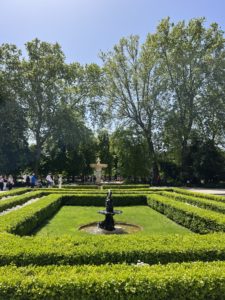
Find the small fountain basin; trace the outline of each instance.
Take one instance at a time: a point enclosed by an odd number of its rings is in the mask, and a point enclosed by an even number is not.
[[[142,227],[137,225],[127,223],[123,222],[116,222],[114,229],[115,227],[115,229],[111,231],[103,229],[98,226],[99,222],[93,222],[79,227],[79,230],[92,234],[100,235],[103,234],[107,235],[108,234],[130,234],[135,233],[142,230]]]
[[[120,210],[114,210],[111,212],[105,210],[101,210],[99,211],[98,212],[98,213],[106,215],[109,215],[122,214],[122,211]]]

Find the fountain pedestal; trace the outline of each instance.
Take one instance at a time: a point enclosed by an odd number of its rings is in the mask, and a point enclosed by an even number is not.
[[[115,230],[115,223],[113,217],[116,214],[121,214],[122,212],[123,211],[116,210],[112,212],[108,212],[103,210],[98,212],[98,213],[106,215],[105,216],[105,220],[101,222],[100,221],[98,225],[99,227],[100,228],[106,230],[111,231]]]
[[[101,222],[99,222],[98,227],[105,230],[110,231],[116,230],[115,229],[115,223],[113,217],[116,214],[120,214],[123,212],[119,210],[114,210],[113,207],[112,197],[112,193],[109,189],[107,196],[105,204],[106,208],[105,210],[98,211],[98,213],[106,215],[105,216],[105,220]]]

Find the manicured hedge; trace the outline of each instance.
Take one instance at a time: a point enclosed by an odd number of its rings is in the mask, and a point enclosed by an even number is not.
[[[74,238],[69,236],[55,237],[27,237],[21,236],[29,234],[53,215],[63,205],[105,205],[106,190],[54,189],[42,189],[34,191],[30,189],[17,189],[24,193],[31,190],[31,193],[0,201],[0,207],[6,203],[16,205],[21,201],[26,202],[29,198],[47,194],[49,195],[32,204],[0,217],[0,234],[0,265],[5,267],[0,267],[0,299],[121,299],[223,299],[225,291],[225,262],[208,262],[215,260],[225,260],[225,233],[219,233],[200,235],[192,233],[188,235],[176,235],[124,236],[87,236]],[[222,199],[204,200],[205,196],[197,198],[192,193],[180,195],[173,193],[166,194],[165,190],[172,191],[172,189],[160,189],[136,188],[131,191],[118,189],[113,192],[114,205],[146,205],[146,201],[151,206],[177,222],[197,232],[204,233],[219,230],[225,230],[225,218],[223,214],[213,212],[180,202],[180,200],[194,204],[200,203],[212,207],[223,207]],[[152,265],[160,263],[160,265],[149,266],[133,265],[139,260]],[[200,260],[205,262],[167,264],[173,262],[191,262]],[[167,198],[172,195],[178,198],[176,200]],[[21,269],[15,266],[26,266]],[[161,196],[156,193],[165,193]],[[15,233],[16,235],[6,233]]]
[[[63,204],[66,205],[87,206],[105,206],[106,195],[96,195],[92,194],[92,195],[87,194],[85,195],[81,194],[71,195],[62,194],[63,198]],[[116,206],[140,205],[147,205],[147,203],[146,196],[140,195],[113,195],[113,204]]]
[[[196,197],[201,198],[212,200],[218,201],[221,202],[225,202],[225,196],[222,196],[209,194],[197,192],[193,192],[189,190],[178,188],[173,188],[173,191],[178,193],[181,194],[188,195]]]
[[[14,266],[0,267],[0,298],[3,299],[75,299],[83,300],[104,299],[126,299],[147,300],[152,299],[157,300],[174,299],[178,300],[215,299],[224,299],[225,289],[225,262],[217,262],[207,263],[198,262],[194,263],[170,264],[163,266],[159,265],[153,266],[122,265],[88,266],[70,267],[72,266],[55,266],[39,267],[31,266],[24,268],[18,268]]]
[[[160,235],[151,235],[147,237],[127,235],[128,236],[92,236],[78,237],[64,236],[55,238],[51,237],[21,237],[8,234],[0,234],[0,265],[15,264],[19,266],[25,266],[30,264],[37,265],[65,265],[63,264],[72,265],[92,264],[99,265],[109,263],[109,264],[120,263],[135,263],[140,260],[150,264],[155,264],[159,263],[164,264],[171,262],[197,261],[200,260],[204,261],[225,260],[225,245],[224,241],[225,235],[221,233],[216,234],[202,235],[193,234],[187,235],[170,235],[166,236]]]
[[[98,189],[100,188],[96,185],[63,185],[62,188],[65,189],[76,189],[85,190],[94,189]]]
[[[79,194],[88,195],[86,194],[93,195],[103,195],[106,199],[107,194],[106,190],[84,190],[60,189],[62,190],[56,189],[58,190],[50,189],[38,189],[38,191],[42,191],[46,193],[47,194]],[[116,194],[137,194],[141,194],[141,195],[155,192],[156,191],[144,190],[113,190],[112,192],[112,196],[114,196]]]
[[[108,185],[101,185],[102,189],[107,190],[108,189],[141,189],[145,188],[144,189],[151,187],[147,184],[140,184],[132,185],[114,184],[110,184]],[[100,186],[94,185],[63,185],[62,188],[67,189],[81,189],[79,190],[86,189],[97,189],[101,190],[101,188],[98,187]]]
[[[224,203],[215,201],[213,200],[206,199],[189,196],[183,194],[179,194],[174,192],[161,192],[160,195],[171,198],[175,200],[183,202],[192,204],[202,208],[209,209],[215,211],[222,212],[220,213],[225,213],[225,201]]]
[[[225,215],[215,212],[196,207],[180,202],[155,194],[147,195],[147,201],[149,206],[164,214],[171,219],[195,232],[204,234],[215,231],[225,231]]]
[[[7,231],[5,232],[14,233],[20,235],[25,235],[31,233],[34,229],[40,225],[47,219],[51,217],[59,209],[62,204],[62,195],[50,195],[45,197],[44,197],[38,201],[14,211],[0,217],[0,232]]]
[[[5,197],[13,196],[22,194],[32,191],[30,188],[16,188],[18,189],[14,189],[10,191],[1,192],[0,195],[0,199],[4,198]]]
[[[45,194],[46,193],[39,191],[35,191],[37,192],[31,192],[23,195],[11,197],[7,199],[1,200],[0,203],[0,212],[4,211],[5,210],[13,207],[17,205],[21,205],[25,203],[31,199],[36,198],[38,198]]]
[[[143,189],[143,188],[145,189],[150,187],[150,185],[148,184],[132,184],[130,185],[126,184],[128,185],[122,184],[110,184],[108,185],[103,185],[103,189],[122,189],[120,190],[125,189],[141,189],[139,188]]]

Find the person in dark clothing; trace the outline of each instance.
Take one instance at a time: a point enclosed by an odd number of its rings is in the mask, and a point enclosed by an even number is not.
[[[31,178],[31,188],[34,188],[36,184],[37,178],[34,173]]]
[[[26,177],[26,186],[29,187],[30,185],[30,176],[28,174]]]
[[[0,190],[3,191],[4,184],[4,180],[3,176],[0,176]]]

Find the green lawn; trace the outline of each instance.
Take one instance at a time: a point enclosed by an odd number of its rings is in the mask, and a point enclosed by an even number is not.
[[[72,235],[72,236],[79,235],[85,235],[90,234],[78,230],[79,227],[88,223],[102,221],[105,217],[96,212],[105,208],[101,207],[72,206],[63,206],[54,217],[47,222],[35,235],[52,236],[57,236],[65,234]],[[122,222],[131,223],[143,227],[143,230],[134,234],[142,235],[149,234],[187,234],[191,233],[188,229],[181,226],[172,221],[163,215],[150,208],[146,206],[131,206],[129,207],[116,207],[116,209],[124,211],[121,215],[117,215],[114,217],[115,221]]]

